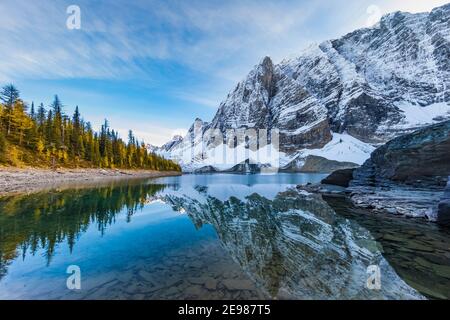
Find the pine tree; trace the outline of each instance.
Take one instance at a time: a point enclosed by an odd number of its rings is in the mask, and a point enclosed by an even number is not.
[[[52,110],[49,110],[47,114],[47,118],[44,125],[45,139],[49,146],[52,142],[54,145],[53,132],[53,114]]]
[[[36,121],[36,116],[35,111],[34,102],[32,102],[30,110],[30,116],[33,121]]]
[[[3,115],[4,119],[5,119],[7,136],[9,136],[11,129],[13,107],[17,100],[19,99],[20,95],[19,91],[16,89],[14,85],[10,84],[5,86],[4,86],[0,92],[0,100],[4,102],[5,107],[4,112],[5,114]]]
[[[58,148],[61,148],[63,145],[63,132],[62,123],[63,125],[62,105],[61,101],[59,99],[58,95],[55,95],[53,103],[51,105],[53,117],[51,127],[51,136],[52,142],[56,144],[54,145]]]
[[[44,124],[45,123],[46,111],[42,102],[38,108],[36,119],[36,121],[39,127],[42,127]]]
[[[16,100],[13,107],[11,116],[10,127],[10,138],[14,141],[20,146],[22,146],[24,141],[25,136],[27,133],[27,131],[31,129],[33,125],[33,121],[31,119],[26,113],[26,105],[20,100]]]
[[[9,84],[9,85],[4,86],[0,92],[0,100],[6,105],[4,106],[12,107],[14,103],[18,100],[20,96],[20,92],[17,89],[13,84]]]
[[[128,168],[166,170],[180,170],[179,166],[173,162],[148,152],[143,141],[139,141],[130,129],[127,142],[121,139],[117,131],[111,129],[106,119],[98,133],[93,130],[89,122],[85,123],[81,116],[78,105],[70,119],[63,111],[63,105],[56,94],[48,112],[41,103],[36,111],[33,101],[29,113],[27,113],[27,105],[20,99],[19,92],[13,85],[4,86],[0,94],[0,99],[4,103],[0,103],[0,163],[8,163],[12,164],[27,163],[33,165],[40,163],[54,167],[60,165],[101,167],[110,168]]]

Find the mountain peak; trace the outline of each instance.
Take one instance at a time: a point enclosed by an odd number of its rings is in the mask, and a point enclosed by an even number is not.
[[[183,140],[183,137],[180,135],[174,135],[172,139],[172,141],[176,141]]]
[[[450,3],[446,3],[448,4],[445,4],[441,6],[434,8],[433,8],[431,12],[433,13],[441,11],[450,11]]]
[[[259,79],[258,79],[261,83],[263,87],[267,92],[268,93],[269,99],[274,95],[275,87],[274,65],[270,57],[266,56],[262,61],[260,65],[262,68],[261,72],[262,71],[259,75]]]
[[[265,56],[262,60],[260,64],[260,65],[269,67],[273,67],[273,63],[271,58],[269,56]]]
[[[449,61],[450,29],[448,22],[450,14],[450,4],[426,13],[414,14],[400,11],[385,15],[376,27],[356,30],[338,39],[325,41],[304,51],[298,56],[275,65],[270,57],[264,57],[228,95],[221,104],[211,124],[196,119],[198,129],[218,129],[225,135],[228,129],[254,129],[279,130],[279,150],[289,157],[312,150],[323,150],[314,155],[323,156],[330,160],[354,162],[354,156],[341,142],[332,140],[336,135],[345,134],[358,142],[364,150],[369,150],[370,144],[379,144],[419,127],[445,120],[450,118],[450,65]],[[194,133],[194,124],[188,132]]]

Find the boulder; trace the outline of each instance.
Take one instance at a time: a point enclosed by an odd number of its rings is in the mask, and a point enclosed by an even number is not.
[[[354,168],[352,169],[345,169],[337,170],[332,173],[320,182],[323,184],[336,185],[338,186],[345,187],[345,188],[349,186],[350,182],[353,178],[353,173],[355,170]]]
[[[438,206],[436,222],[441,225],[446,226],[450,226],[450,199],[446,200],[444,200],[440,202]]]
[[[382,183],[385,181],[415,185],[420,187],[437,186],[444,187],[450,172],[450,121],[447,121],[420,129],[412,133],[401,136],[390,141],[373,152],[370,158],[359,168],[354,173],[354,179],[351,185],[362,185]]]

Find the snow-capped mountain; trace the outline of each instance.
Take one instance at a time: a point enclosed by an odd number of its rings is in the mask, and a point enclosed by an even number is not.
[[[175,135],[172,139],[160,147],[149,144],[147,146],[147,150],[153,153],[163,153],[167,152],[172,149],[181,142],[183,141],[183,137],[179,135]]]
[[[332,160],[345,161],[360,164],[369,157],[374,145],[380,144],[419,127],[450,118],[450,3],[426,13],[413,14],[402,12],[396,12],[384,16],[376,26],[357,30],[340,38],[309,47],[295,59],[285,60],[276,65],[266,56],[228,95],[220,105],[216,115],[209,124],[197,119],[186,137],[168,145],[161,153],[180,162],[187,172],[206,166],[212,166],[220,170],[229,169],[239,163],[267,163],[251,153],[254,149],[266,148],[279,150],[279,168],[285,167],[294,161],[301,166],[306,156],[311,154]],[[253,145],[244,139],[227,140],[227,131],[231,129],[266,129],[269,134],[268,143],[263,143],[258,139]],[[233,162],[220,165],[211,161],[218,147],[234,152]],[[219,131],[223,137],[224,147],[215,139],[194,137],[196,129],[200,134],[213,130]],[[279,133],[278,144],[271,140],[270,136],[276,129]],[[235,156],[240,145],[244,149]],[[206,146],[198,146],[203,141]]]

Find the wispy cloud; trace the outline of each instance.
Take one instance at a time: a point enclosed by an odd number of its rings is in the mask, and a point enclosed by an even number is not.
[[[367,9],[370,5],[376,5],[382,14],[397,10],[416,12],[429,10],[433,7],[445,4],[447,0],[319,0],[315,1],[287,0],[230,0],[226,1],[212,0],[136,0],[132,1],[86,0],[1,0],[0,5],[0,82],[52,79],[103,79],[134,83],[141,82],[158,91],[180,100],[179,117],[193,118],[197,115],[183,113],[183,101],[205,107],[205,111],[216,108],[229,90],[248,73],[249,69],[265,55],[269,55],[277,62],[287,57],[296,55],[309,44],[337,37],[358,27],[364,27],[369,16]],[[73,3],[81,7],[82,30],[67,30],[66,25],[66,8]]]
[[[200,95],[186,92],[182,92],[177,94],[177,97],[181,98],[183,100],[189,101],[199,105],[215,109],[217,109],[219,101],[218,99],[220,99],[218,96],[214,98],[215,97],[198,96]]]
[[[204,72],[214,72],[215,76],[231,81],[239,80],[250,66],[266,54],[279,60],[298,51],[312,41],[321,41],[322,33],[327,33],[326,28],[334,21],[340,24],[333,27],[345,29],[345,25],[365,25],[360,22],[366,18],[365,8],[370,4],[378,5],[383,13],[397,9],[415,11],[426,10],[446,2],[437,0],[354,1],[346,2],[346,10],[342,10],[342,1],[278,1],[258,0],[240,1],[194,0],[190,1],[174,0],[165,1],[137,0],[132,2],[79,0],[75,2],[82,9],[82,30],[67,30],[65,22],[67,18],[66,9],[73,1],[59,0],[33,2],[25,0],[3,0],[0,4],[0,30],[2,57],[0,64],[0,73],[3,78],[32,77],[58,78],[79,77],[113,78],[126,77],[153,77],[145,65],[145,59],[172,60]],[[350,19],[342,26],[342,18],[346,18],[345,11],[355,10],[359,12]]]
[[[216,75],[235,81],[237,76],[230,71],[238,65],[246,66],[253,61],[254,55],[260,55],[261,43],[266,43],[268,47],[274,39],[280,40],[288,35],[290,29],[301,23],[312,9],[311,5],[297,6],[289,10],[283,2],[253,1],[229,1],[225,3],[216,1],[136,1],[132,3],[116,1],[77,1],[82,11],[82,30],[67,30],[65,23],[67,16],[66,9],[70,2],[62,0],[31,2],[23,0],[5,0],[0,3],[0,35],[2,39],[2,58],[0,64],[1,77],[11,79],[22,77],[34,78],[38,77],[51,78],[86,77],[107,78],[152,76],[145,67],[145,59],[173,60],[204,72],[214,71]]]

